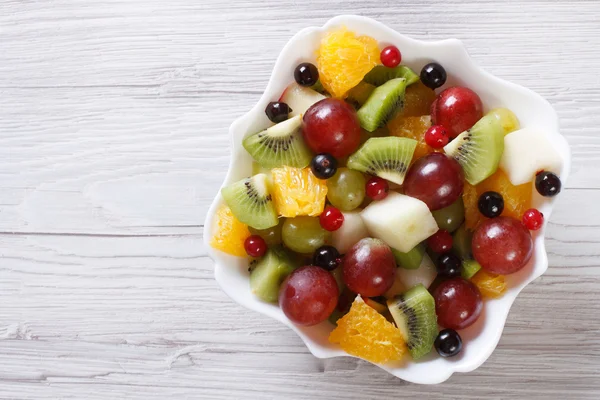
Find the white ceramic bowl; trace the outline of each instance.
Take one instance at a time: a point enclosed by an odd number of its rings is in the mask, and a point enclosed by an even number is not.
[[[352,31],[374,37],[381,45],[394,44],[401,50],[403,58],[402,62],[418,72],[426,62],[436,61],[445,67],[449,78],[445,85],[439,90],[456,85],[464,85],[479,93],[486,110],[502,106],[510,108],[518,116],[522,127],[537,127],[546,133],[564,161],[560,175],[564,186],[570,167],[570,151],[567,142],[559,133],[557,115],[548,102],[540,96],[528,89],[495,77],[478,67],[470,58],[461,42],[455,39],[432,42],[418,41],[402,35],[372,19],[356,16],[339,16],[330,20],[322,27],[311,27],[298,32],[285,46],[279,56],[267,87],[257,105],[231,125],[232,153],[231,162],[224,185],[251,175],[251,158],[240,144],[244,137],[272,125],[263,112],[268,102],[277,100],[287,85],[293,81],[293,70],[299,62],[315,60],[315,52],[324,33],[333,28],[345,26]],[[530,282],[540,276],[547,270],[548,262],[544,244],[545,225],[534,235],[535,247],[534,255],[528,265],[519,272],[507,277],[508,290],[501,299],[484,301],[484,309],[481,316],[474,325],[460,332],[464,342],[463,352],[458,356],[450,359],[439,358],[434,350],[429,357],[417,362],[409,361],[379,366],[395,376],[411,382],[426,384],[442,383],[455,372],[468,372],[477,368],[491,355],[499,340],[510,308],[519,292]],[[308,328],[296,326],[288,320],[277,305],[264,303],[250,293],[246,260],[225,254],[210,247],[209,242],[215,227],[214,220],[215,212],[223,201],[219,193],[212,204],[205,220],[204,244],[215,264],[215,278],[223,290],[233,299],[243,306],[269,316],[287,325],[301,337],[312,354],[320,358],[349,356],[338,347],[329,343],[327,337],[333,326],[327,322]],[[542,211],[547,221],[550,216],[553,201],[541,197],[534,192],[534,205]]]

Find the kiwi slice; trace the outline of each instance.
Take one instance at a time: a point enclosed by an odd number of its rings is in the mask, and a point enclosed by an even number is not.
[[[473,127],[459,135],[444,147],[444,151],[459,162],[463,169],[467,181],[472,185],[476,185],[491,175],[497,170],[504,148],[504,133],[501,123],[492,115],[486,115],[477,122]]]
[[[279,247],[275,247],[269,249],[265,255],[260,259],[254,267],[250,275],[250,286],[252,293],[261,299],[268,302],[277,302],[279,291],[281,284],[286,277],[294,271],[295,267],[286,251]]]
[[[406,79],[406,85],[408,86],[418,81],[419,81],[419,76],[409,68],[402,65],[391,68],[386,67],[382,65],[377,65],[370,72],[366,74],[363,80],[365,82],[375,86],[379,86],[390,80],[398,78],[402,78]]]
[[[466,279],[470,279],[472,277],[481,269],[481,265],[475,260],[463,260],[462,265],[461,272],[461,276]]]
[[[375,86],[365,82],[361,81],[360,83],[349,91],[345,100],[357,108],[359,108],[365,103],[376,88]]]
[[[372,132],[383,126],[399,112],[403,109],[405,90],[407,82],[404,78],[397,78],[388,81],[375,89],[364,104],[360,108],[357,112],[358,119],[362,128],[370,132]]]
[[[414,270],[419,268],[423,259],[425,252],[425,247],[424,243],[420,243],[407,253],[403,253],[392,248],[392,252],[395,258],[397,265],[402,268]]]
[[[401,185],[402,184],[415,150],[417,143],[414,139],[390,136],[386,137],[370,138],[348,159],[347,166],[352,169],[371,174]]]
[[[422,284],[418,284],[406,292],[388,300],[387,304],[391,314],[396,324],[402,333],[412,357],[416,360],[428,354],[431,350],[438,333],[437,321],[434,298]]]
[[[278,216],[272,198],[270,191],[270,184],[266,174],[258,174],[248,178],[246,178],[222,188],[221,193],[224,200],[231,210],[234,216],[240,221],[256,229],[265,229],[273,227],[278,224]]]
[[[243,140],[243,146],[260,166],[266,168],[272,168],[284,165],[293,167],[302,168],[306,167],[310,162],[313,156],[310,150],[303,140],[301,128],[302,122],[302,117],[298,115],[285,121],[279,123],[265,130],[252,135]]]
[[[471,244],[473,232],[470,230],[463,224],[454,232],[453,237],[453,244],[452,246],[454,251],[460,258],[465,259],[469,259],[473,258]]]

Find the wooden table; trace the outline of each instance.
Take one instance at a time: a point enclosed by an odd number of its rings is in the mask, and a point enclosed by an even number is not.
[[[295,1],[138,0],[34,1],[1,0],[0,11],[0,399],[415,399],[599,399],[600,393],[600,107],[600,7],[599,1],[467,1],[449,0],[411,1],[327,0]],[[213,266],[201,242],[205,212],[223,179],[229,159],[228,125],[258,101],[280,49],[295,32],[341,13],[369,15],[412,37],[429,40],[460,37],[476,61],[490,72],[539,92],[555,106],[574,155],[572,175],[553,213],[546,239],[551,269],[523,292],[513,307],[502,340],[492,357],[474,373],[456,375],[439,386],[420,386],[403,382],[366,363],[347,358],[322,361],[313,357],[295,335],[280,324],[245,309],[225,297],[213,279]]]

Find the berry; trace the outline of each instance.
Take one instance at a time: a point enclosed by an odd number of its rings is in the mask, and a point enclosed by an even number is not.
[[[262,257],[266,253],[267,249],[267,245],[264,239],[257,235],[253,235],[246,238],[244,243],[244,247],[247,254],[252,257]]]
[[[504,201],[502,195],[496,192],[492,191],[487,191],[482,194],[479,198],[478,203],[478,208],[481,213],[482,214],[487,217],[490,218],[498,217],[504,210]]]
[[[342,212],[338,209],[332,206],[327,206],[322,213],[319,218],[320,220],[320,224],[322,228],[328,231],[335,231],[339,229],[342,225],[344,221],[344,216]]]
[[[438,259],[437,268],[438,273],[442,276],[448,278],[458,277],[461,273],[461,259],[455,255],[451,253],[442,254]]]
[[[451,235],[448,231],[440,229],[433,235],[427,239],[427,243],[431,250],[437,253],[446,253],[452,249],[453,239]]]
[[[431,106],[431,122],[435,125],[441,125],[445,127],[450,138],[454,138],[464,131],[471,128],[477,121],[483,117],[483,105],[479,96],[473,91],[465,87],[457,87],[448,88],[441,92]]]
[[[424,138],[426,143],[431,147],[437,149],[444,147],[449,141],[448,133],[444,127],[440,125],[434,125],[429,128],[425,133]]]
[[[562,185],[559,177],[555,174],[551,172],[545,171],[537,173],[535,181],[535,186],[539,194],[546,197],[552,197],[557,195],[561,190]]]
[[[401,54],[398,48],[392,45],[393,46],[388,46],[383,49],[380,54],[380,59],[382,64],[387,67],[391,68],[395,67],[399,65],[401,61]]]
[[[462,340],[459,334],[455,330],[451,329],[443,329],[438,335],[434,343],[434,345],[439,355],[443,357],[451,357],[457,355],[461,351],[462,347]]]
[[[337,160],[331,155],[327,153],[320,153],[313,158],[310,165],[312,171],[315,176],[320,179],[327,179],[331,177],[336,173],[337,169]]]
[[[294,72],[294,76],[295,80],[299,85],[304,86],[312,86],[318,81],[319,75],[317,68],[314,64],[308,63],[300,63],[296,68]]]
[[[266,106],[265,112],[270,121],[277,123],[285,121],[288,117],[289,113],[292,111],[290,107],[286,103],[282,102],[271,102]]]
[[[329,271],[332,271],[337,268],[338,264],[341,262],[340,255],[336,248],[328,245],[325,245],[318,248],[313,255],[313,265],[317,266]]]
[[[389,191],[389,187],[388,182],[384,179],[377,177],[371,177],[367,182],[365,187],[366,195],[370,197],[371,199],[376,200],[381,200],[387,197]]]
[[[436,307],[436,313],[438,317],[438,323],[445,328],[458,329],[463,329],[473,324],[478,318],[482,310],[483,305],[481,294],[476,286],[467,280],[461,277],[456,277],[449,280],[443,281],[439,285],[434,291],[433,295],[435,299]]]
[[[441,65],[437,63],[429,63],[422,68],[420,75],[421,82],[431,89],[436,89],[442,86],[446,82],[447,76],[445,69]]]
[[[523,215],[522,221],[526,228],[530,230],[536,230],[540,229],[544,221],[544,217],[542,213],[536,209],[532,208],[525,211]]]

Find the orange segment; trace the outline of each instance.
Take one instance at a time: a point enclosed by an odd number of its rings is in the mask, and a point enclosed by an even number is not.
[[[401,115],[389,121],[388,126],[391,135],[401,137],[405,137],[417,140],[418,143],[413,156],[413,162],[419,158],[436,150],[426,144],[424,137],[426,131],[431,125],[431,120],[429,115],[420,116],[418,117],[413,116],[407,117]]]
[[[467,227],[473,229],[477,227],[482,221],[486,219],[479,211],[477,205],[478,199],[481,194],[487,191],[494,191],[499,193],[503,196],[504,202],[504,207],[503,216],[510,216],[519,220],[521,219],[524,212],[530,207],[531,201],[532,188],[531,183],[516,186],[512,185],[506,174],[502,170],[498,169],[493,175],[474,187],[466,182],[463,193],[463,199],[465,207],[465,218]]]
[[[324,87],[333,97],[344,98],[349,90],[356,86],[371,69],[379,63],[380,51],[376,40],[367,36],[358,36],[344,28],[327,33],[323,39],[317,52],[317,64],[320,80]]]
[[[477,286],[481,293],[484,298],[499,298],[505,293],[506,289],[506,284],[504,275],[500,275],[489,273],[484,270],[481,270],[471,278],[471,281]]]
[[[214,235],[211,239],[210,245],[214,248],[235,256],[239,256],[242,257],[247,255],[244,248],[244,240],[251,235],[247,226],[236,219],[228,206],[222,205],[218,210],[216,214],[217,222],[217,229]]]
[[[328,340],[332,343],[339,343],[343,350],[350,354],[375,363],[384,363],[401,359],[406,352],[406,344],[399,330],[383,316],[369,306],[358,296],[354,301],[348,313],[337,321],[337,326],[331,333]]]
[[[272,184],[274,201],[278,215],[286,217],[293,217],[301,215],[316,216],[320,215],[324,208],[327,191],[326,181],[317,179],[309,168],[302,169],[285,166],[284,167],[272,169]]]
[[[436,98],[435,92],[419,81],[407,87],[405,94],[404,107],[401,115],[406,117],[415,116],[430,115],[430,111],[431,105]]]

